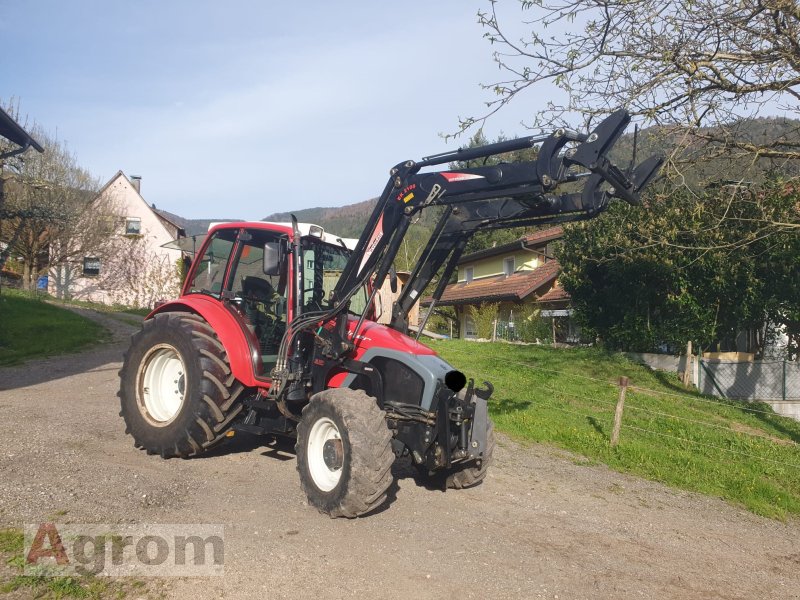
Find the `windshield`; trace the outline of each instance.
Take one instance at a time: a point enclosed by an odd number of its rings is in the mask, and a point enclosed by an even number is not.
[[[305,237],[302,243],[302,303],[305,311],[323,310],[330,307],[330,297],[352,252],[344,247],[327,244],[317,238]],[[349,311],[355,314],[360,314],[365,310],[368,296],[364,286],[354,294],[350,302]]]

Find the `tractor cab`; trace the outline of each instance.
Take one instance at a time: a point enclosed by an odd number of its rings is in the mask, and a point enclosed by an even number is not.
[[[199,295],[209,297],[228,306],[229,311],[246,331],[251,344],[256,378],[268,378],[276,362],[279,347],[289,322],[305,314],[330,308],[331,294],[352,252],[351,248],[355,241],[325,234],[321,227],[309,224],[297,224],[300,235],[298,268],[295,268],[292,251],[293,230],[291,224],[267,223],[227,223],[214,227],[200,244],[199,251],[194,257],[182,291],[182,299],[186,300]],[[351,310],[359,315],[366,306],[367,294],[363,291],[351,300]]]

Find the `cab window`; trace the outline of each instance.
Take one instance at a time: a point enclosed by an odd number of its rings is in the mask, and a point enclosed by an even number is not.
[[[330,306],[330,297],[351,255],[351,251],[341,247],[328,244],[311,237],[303,238],[302,272],[302,303],[304,311],[316,311],[325,309]],[[351,299],[349,310],[355,314],[359,314],[365,309],[368,294],[363,286]]]
[[[214,233],[212,239],[206,247],[204,253],[199,259],[189,289],[189,293],[204,293],[219,297],[223,288],[223,281],[227,264],[234,246],[237,230],[224,230]]]

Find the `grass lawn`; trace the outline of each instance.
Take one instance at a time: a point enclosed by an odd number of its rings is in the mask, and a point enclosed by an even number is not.
[[[620,471],[628,472],[684,489],[722,497],[761,515],[782,519],[800,512],[800,422],[776,415],[768,405],[721,400],[685,391],[674,374],[656,372],[632,363],[619,354],[610,354],[594,348],[555,349],[547,347],[480,343],[451,340],[429,344],[444,358],[479,384],[488,379],[496,388],[489,407],[496,426],[516,439],[548,443],[564,448]],[[630,378],[619,445],[612,449],[609,444],[620,375]]]
[[[149,308],[141,308],[133,307],[117,304],[108,305],[97,302],[86,301],[73,299],[59,299],[49,295],[45,296],[49,302],[67,306],[73,306],[91,309],[99,312],[111,314],[111,316],[120,315],[131,315],[146,316],[153,310]],[[18,293],[30,296],[28,292],[18,292]]]
[[[24,554],[24,539],[22,531],[17,529],[2,529],[0,533],[0,558],[9,568],[4,575],[0,575],[0,594],[9,594],[16,593],[15,597],[50,598],[54,599],[71,598],[99,599],[104,598],[125,598],[132,594],[139,599],[144,595],[150,596],[145,582],[134,578],[119,578],[84,576],[65,576],[59,577],[22,575],[25,563]]]
[[[0,296],[0,366],[16,364],[28,359],[48,356],[77,351],[90,345],[108,339],[108,331],[94,322],[67,310],[44,302],[34,297],[4,288]]]

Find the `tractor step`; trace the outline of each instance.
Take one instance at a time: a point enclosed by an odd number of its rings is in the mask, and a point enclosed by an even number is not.
[[[242,423],[235,423],[232,427],[233,431],[248,433],[256,435],[265,435],[271,432],[268,429],[259,425],[250,425]]]
[[[252,409],[244,420],[233,424],[232,430],[257,435],[275,435],[273,434],[291,435],[294,431],[294,424],[283,416],[275,418],[260,416],[258,410]]]

